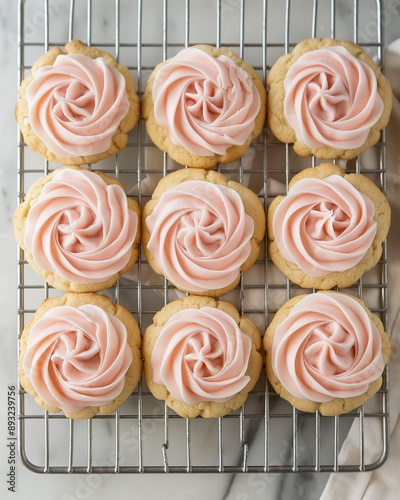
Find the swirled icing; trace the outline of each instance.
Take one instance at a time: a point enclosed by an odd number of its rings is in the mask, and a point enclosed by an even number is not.
[[[202,402],[225,402],[243,389],[251,378],[245,375],[249,360],[252,344],[251,339],[240,330],[236,322],[226,313],[215,308],[204,307],[199,309],[184,309],[174,314],[162,328],[152,351],[151,360],[153,371],[153,382],[167,386],[168,391],[176,398],[188,404],[196,404]]]
[[[326,402],[336,398],[346,398],[358,396],[366,392],[370,383],[378,379],[381,375],[384,367],[381,351],[381,339],[379,331],[361,304],[349,295],[338,293],[328,293],[318,292],[304,297],[291,309],[288,316],[276,327],[272,347],[272,367],[275,374],[285,389],[299,399],[306,399],[318,402]]]
[[[287,261],[296,264],[303,272],[312,277],[321,277],[335,271],[342,272],[358,264],[372,244],[376,233],[377,225],[374,220],[375,208],[372,200],[352,186],[352,184],[339,175],[332,175],[323,179],[311,178],[302,179],[294,184],[276,208],[273,219],[273,230],[276,243],[280,252]]]
[[[86,156],[101,153],[108,150],[112,144],[112,139],[129,108],[129,102],[125,87],[125,79],[121,73],[102,58],[93,59],[81,54],[58,55],[53,64],[40,67],[26,89],[26,95],[29,111],[28,117],[30,125],[35,133],[52,152],[62,157]]]
[[[27,215],[25,230],[25,246],[32,254],[34,260],[41,269],[52,272],[73,283],[85,284],[106,281],[124,268],[132,256],[132,248],[138,229],[138,215],[128,207],[126,195],[121,187],[115,184],[107,185],[100,176],[88,170],[60,169],[51,180],[44,185],[37,202],[32,205]]]
[[[366,63],[354,56],[343,46],[335,46],[308,52],[299,57],[288,70],[284,83],[285,92],[284,105],[284,112],[299,141],[310,148],[318,148],[326,146],[339,149],[356,149],[364,144],[371,128],[379,119],[383,111],[383,101],[377,91],[377,79],[375,73]]]
[[[218,154],[223,155],[229,147],[244,144],[254,129],[255,119],[259,111],[261,102],[259,93],[249,74],[231,59],[223,55],[216,58],[197,48],[188,48],[181,51],[167,64],[160,69],[155,78],[153,88],[154,115],[158,124],[168,128],[172,143],[185,148],[193,154],[204,156]]]
[[[127,341],[127,331],[122,321],[95,305],[86,304],[79,307],[61,306],[55,307],[46,312],[43,317],[33,324],[29,336],[23,360],[23,370],[39,397],[47,404],[61,409],[66,412],[73,413],[83,410],[89,406],[101,406],[109,404],[120,394],[124,386],[126,373],[132,361],[132,353]]]
[[[163,193],[152,213],[145,219],[150,235],[147,248],[154,258],[158,266],[166,277],[179,288],[197,292],[226,287],[236,280],[241,266],[251,253],[251,240],[254,229],[254,220],[245,212],[242,200],[237,192],[231,188],[205,181],[186,181]]]

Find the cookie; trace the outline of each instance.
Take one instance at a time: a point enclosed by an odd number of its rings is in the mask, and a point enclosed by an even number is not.
[[[212,168],[220,162],[229,163],[242,157],[248,149],[251,141],[261,133],[266,115],[266,91],[262,81],[254,69],[240,58],[233,51],[208,45],[196,45],[182,50],[176,56],[157,65],[148,79],[142,102],[142,113],[146,121],[147,132],[154,144],[179,164],[191,167]]]
[[[359,45],[352,42],[333,39],[312,38],[301,42],[290,53],[280,57],[271,68],[267,78],[268,94],[268,122],[272,132],[283,143],[293,143],[295,152],[301,156],[314,156],[324,159],[333,159],[337,158],[350,159],[355,157],[363,151],[378,142],[381,130],[387,125],[390,116],[392,104],[392,93],[389,81],[381,72],[381,70]]]
[[[78,167],[60,167],[50,174],[41,177],[28,189],[24,201],[16,209],[14,215],[14,231],[17,242],[25,253],[25,257],[34,270],[55,288],[67,292],[93,292],[106,289],[114,285],[120,275],[128,271],[136,261],[138,257],[141,232],[141,213],[137,202],[126,195],[123,185],[119,181],[100,172],[94,172]]]
[[[376,265],[382,255],[382,244],[386,238],[390,225],[391,211],[387,198],[373,182],[362,174],[347,174],[338,165],[323,163],[313,168],[305,169],[293,177],[286,196],[277,196],[268,207],[267,221],[269,244],[269,254],[273,262],[290,280],[304,288],[329,289],[334,287],[345,288],[353,284],[366,272]]]
[[[301,411],[310,412],[318,411],[323,415],[339,415],[357,408],[373,396],[381,388],[383,371],[390,358],[391,349],[389,337],[385,332],[381,320],[369,310],[363,301],[345,293],[329,291],[297,296],[287,301],[278,311],[265,332],[263,343],[266,353],[266,371],[269,382],[279,395]]]
[[[139,98],[136,93],[134,80],[128,68],[118,63],[112,55],[95,47],[89,47],[76,39],[66,43],[65,48],[56,47],[52,48],[36,61],[32,68],[32,74],[22,81],[19,91],[19,99],[15,108],[15,116],[27,145],[48,160],[65,165],[78,165],[94,163],[116,154],[126,146],[129,131],[134,127],[140,116]]]
[[[225,176],[212,170],[187,168],[175,171],[162,178],[153,193],[151,200],[147,202],[143,209],[142,226],[142,246],[148,261],[155,272],[166,277],[174,286],[183,291],[195,294],[217,297],[226,294],[240,282],[240,273],[249,269],[257,259],[265,232],[265,211],[257,195],[246,187],[236,182],[228,180]]]
[[[72,294],[44,300],[33,317],[24,329],[20,341],[20,355],[18,371],[20,383],[28,394],[32,396],[41,407],[51,412],[63,411],[66,417],[76,419],[86,419],[98,414],[108,414],[118,409],[134,390],[140,379],[142,366],[140,332],[136,321],[130,312],[122,306],[112,303],[108,297],[94,293]]]
[[[261,342],[260,332],[252,321],[245,317],[241,317],[235,307],[227,301],[217,301],[211,298],[202,296],[187,296],[181,300],[177,300],[168,304],[155,315],[152,324],[146,329],[143,339],[144,372],[149,390],[157,399],[164,400],[169,407],[184,418],[193,418],[199,416],[210,418],[220,417],[242,406],[258,379],[262,369]]]

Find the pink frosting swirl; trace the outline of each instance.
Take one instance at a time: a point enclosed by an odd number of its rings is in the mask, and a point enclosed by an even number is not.
[[[78,412],[90,406],[96,407],[110,404],[121,392],[125,383],[125,375],[132,361],[132,353],[127,341],[127,331],[123,323],[116,317],[97,306],[86,304],[79,307],[61,306],[55,307],[46,312],[31,328],[23,361],[23,370],[40,398],[49,405],[59,408],[68,413]]]
[[[299,141],[310,148],[318,148],[326,146],[339,149],[356,149],[364,144],[371,128],[379,119],[383,111],[384,104],[377,91],[377,79],[375,73],[366,63],[354,56],[343,46],[335,46],[311,51],[302,55],[288,70],[284,83],[285,91],[284,112]]]
[[[275,331],[272,348],[272,367],[275,374],[287,391],[299,399],[306,399],[318,402],[326,402],[336,398],[346,398],[358,396],[366,392],[370,383],[376,380],[381,376],[384,366],[381,351],[381,339],[379,331],[361,304],[350,296],[340,293],[325,293],[320,292],[303,297],[293,308],[284,321],[278,325]]]
[[[332,175],[323,179],[307,178],[296,182],[279,204],[274,214],[273,229],[276,244],[283,257],[290,263],[294,263],[306,274],[312,277],[322,277],[332,272],[342,272],[358,264],[372,244],[376,233],[377,225],[374,220],[375,208],[372,200],[352,186],[352,184],[339,175]]]
[[[187,309],[179,311],[170,318],[162,329],[152,351],[151,360],[153,371],[153,382],[167,386],[168,390],[175,398],[188,404],[196,404],[202,402],[225,402],[243,389],[251,378],[246,375],[252,344],[251,339],[240,330],[236,322],[226,313],[215,308],[204,307],[200,309]]]
[[[240,272],[240,268],[251,253],[251,240],[254,229],[254,220],[245,212],[242,200],[237,192],[231,188],[205,181],[186,181],[163,193],[151,215],[145,219],[150,235],[147,248],[154,258],[158,266],[166,277],[179,288],[196,292],[223,288],[234,282]]]
[[[169,63],[162,67],[156,76],[153,87],[154,116],[158,124],[168,128],[171,140],[175,145],[182,146],[192,153],[200,156],[223,155],[229,147],[244,144],[254,129],[256,117],[259,111],[261,102],[259,93],[249,74],[231,59],[223,55],[216,58],[201,49],[189,48],[181,51]]]
[[[30,209],[27,216],[25,230],[25,246],[30,251],[35,262],[43,270],[55,273],[73,283],[85,284],[106,281],[122,270],[131,258],[133,245],[138,229],[138,217],[135,211],[129,209],[125,192],[120,186],[115,184],[107,185],[99,175],[85,170],[61,169],[43,188],[38,200]]]
[[[121,73],[102,58],[93,59],[81,54],[58,55],[53,65],[40,67],[26,89],[26,97],[29,109],[28,119],[33,131],[54,154],[62,157],[87,156],[107,151],[112,144],[112,138],[130,106],[125,87],[125,79]]]

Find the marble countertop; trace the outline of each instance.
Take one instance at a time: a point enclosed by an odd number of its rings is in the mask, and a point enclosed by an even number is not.
[[[6,444],[7,414],[7,386],[17,385],[16,361],[17,343],[17,249],[12,230],[12,218],[17,198],[17,177],[16,170],[17,148],[17,129],[13,116],[14,105],[17,98],[17,6],[5,0],[0,0],[0,65],[1,69],[0,90],[0,141],[2,152],[0,164],[0,244],[2,258],[0,262],[0,299],[2,348],[0,352],[0,430],[1,442],[0,459],[2,474],[0,482],[0,494],[2,498],[32,498],[69,500],[74,499],[108,499],[114,496],[124,499],[128,498],[177,500],[181,499],[240,500],[291,498],[312,500],[320,497],[331,474],[325,473],[260,474],[133,474],[107,475],[103,474],[43,475],[33,473],[19,463],[16,474],[16,494],[7,491],[7,476],[10,451]],[[385,28],[385,40],[387,44],[397,39],[400,33],[400,0],[385,0],[382,16]],[[340,28],[338,37],[346,38],[346,31],[352,33],[352,20],[349,14],[348,1],[336,0]],[[362,21],[361,36],[374,36],[374,3],[372,0]],[[221,0],[221,19],[237,16],[240,9],[240,0]],[[54,16],[68,4],[69,0],[49,0],[49,16]],[[104,24],[94,28],[94,33],[99,28],[107,32],[107,16],[114,2],[101,0],[104,7]],[[34,16],[35,22],[27,29],[43,30],[43,12],[39,9]],[[319,16],[323,19],[329,6],[329,2],[319,2]],[[392,441],[391,446],[393,454],[400,453],[399,441]],[[203,1],[204,10],[212,12],[214,1]],[[329,35],[329,25],[320,27],[320,34]],[[161,1],[145,0],[151,3],[160,11]],[[262,1],[253,1],[259,12],[262,7]],[[301,29],[301,23],[292,23],[292,30]],[[395,490],[391,489],[385,498],[394,498]],[[84,31],[85,27],[77,23],[76,32]],[[393,466],[390,462],[381,467],[382,471]],[[390,300],[399,302],[398,296],[391,296]],[[154,25],[160,21],[155,13]],[[129,22],[121,15],[121,23]],[[171,10],[176,2],[169,2]],[[99,8],[99,2],[92,2]]]

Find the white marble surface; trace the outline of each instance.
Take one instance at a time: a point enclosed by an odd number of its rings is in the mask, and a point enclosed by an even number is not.
[[[0,498],[19,498],[23,499],[40,498],[44,500],[57,499],[108,499],[113,497],[143,499],[163,498],[167,500],[178,499],[240,500],[293,498],[313,500],[319,498],[329,474],[214,474],[198,475],[194,474],[124,475],[58,475],[44,476],[32,473],[19,463],[17,470],[16,494],[8,492],[6,481],[8,451],[5,444],[6,429],[7,385],[17,385],[16,364],[17,335],[16,314],[17,250],[12,231],[12,215],[17,201],[16,184],[17,130],[13,117],[14,104],[17,97],[16,39],[17,27],[17,9],[13,2],[0,0],[0,89],[0,143],[2,153],[0,163],[0,245],[1,249],[0,270],[1,331],[0,372],[0,461],[1,465]],[[383,11],[387,43],[400,36],[400,0],[387,0]],[[338,1],[338,14],[341,20],[340,31],[344,37],[347,29],[351,29],[351,20],[348,15],[348,1]],[[233,16],[237,14],[239,2],[235,0],[222,0],[222,16]],[[105,14],[104,31],[107,35],[106,16],[111,2],[103,0]],[[367,16],[363,23],[367,36],[373,22]],[[66,5],[66,0],[52,1],[50,5]],[[392,441],[392,451],[398,452],[399,442]],[[398,485],[394,485],[385,498],[391,498]],[[327,8],[329,2],[321,2],[321,9]],[[159,17],[155,14],[154,25],[160,23]],[[322,26],[321,30],[328,33],[329,27]],[[39,14],[36,19],[39,26],[41,22]],[[394,301],[399,301],[399,297],[390,297]],[[392,467],[391,462],[381,468]],[[297,23],[292,23],[293,29],[297,29]],[[209,2],[204,2],[206,11]]]

